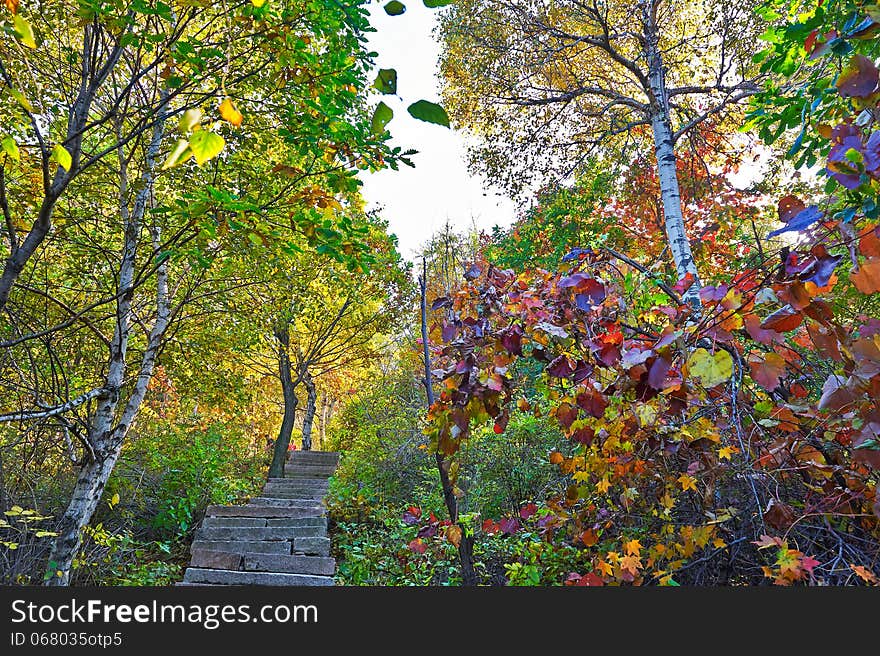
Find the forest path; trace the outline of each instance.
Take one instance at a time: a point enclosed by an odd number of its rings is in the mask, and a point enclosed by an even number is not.
[[[328,480],[337,467],[339,454],[335,452],[293,451],[288,459],[283,478],[268,478],[261,495],[242,506],[209,506],[191,548],[191,562],[180,585],[234,585],[319,586],[332,585],[336,561],[329,556],[330,541],[327,535],[327,518],[323,500],[328,488]]]

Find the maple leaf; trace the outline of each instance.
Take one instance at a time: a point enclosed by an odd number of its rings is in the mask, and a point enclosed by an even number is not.
[[[880,585],[880,581],[876,575],[872,571],[861,565],[850,564],[850,567],[864,582],[876,585]]]
[[[597,568],[606,576],[613,576],[613,566],[604,560],[600,560],[597,565]]]
[[[633,575],[637,575],[642,566],[639,556],[635,555],[627,555],[620,559],[620,566],[622,570],[630,572]]]
[[[596,485],[597,489],[600,493],[605,494],[611,486],[611,484],[607,477],[600,480]]]
[[[821,563],[812,557],[807,555],[803,555],[801,559],[801,567],[806,571],[811,574],[813,573],[813,569]]]
[[[726,446],[719,449],[718,454],[719,459],[731,460],[732,455],[738,451],[738,449],[730,446]]]
[[[682,474],[677,480],[681,486],[683,491],[687,491],[689,489],[696,491],[696,479],[692,477],[687,474]]]
[[[772,537],[766,534],[761,536],[759,540],[755,541],[751,543],[757,545],[759,549],[762,549],[770,547],[777,546],[781,547],[785,544],[780,538],[776,537]]]
[[[623,549],[627,555],[632,555],[639,556],[642,546],[637,538],[623,543]]]

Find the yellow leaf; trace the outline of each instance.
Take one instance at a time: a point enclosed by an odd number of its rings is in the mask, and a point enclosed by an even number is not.
[[[719,459],[724,459],[731,460],[732,454],[737,453],[737,448],[728,446],[722,448],[718,450]]]
[[[236,127],[239,127],[243,121],[243,115],[233,104],[230,98],[228,97],[219,105],[219,111],[222,118]]]
[[[613,566],[605,561],[598,561],[597,568],[602,571],[604,575],[609,576],[613,575]]]
[[[687,474],[683,474],[677,479],[681,486],[683,491],[687,491],[689,489],[696,491],[696,479],[692,477]]]
[[[120,502],[120,497],[118,493],[114,493],[110,501],[110,506],[112,507],[116,505]]]
[[[37,45],[33,29],[29,22],[21,16],[15,13],[14,20],[14,30],[18,38],[22,44],[32,49],[36,49]]]
[[[33,112],[34,108],[27,98],[25,97],[23,93],[15,89],[10,88],[9,91],[12,96],[25,110],[29,112]]]
[[[251,0],[252,4],[256,7],[259,8],[263,6],[266,2],[268,0]]]
[[[0,143],[0,148],[12,159],[16,161],[20,161],[20,153],[16,142],[11,136],[7,136]]]
[[[688,370],[692,376],[700,380],[701,384],[707,388],[714,387],[730,379],[733,372],[733,361],[731,356],[726,350],[719,350],[712,356],[704,347],[695,350],[688,359],[687,364]]]
[[[623,547],[624,551],[629,555],[639,556],[642,547],[638,539],[634,539],[629,541],[624,542]]]
[[[69,152],[60,144],[56,144],[52,151],[50,159],[56,162],[67,171],[70,171],[72,164],[72,158]]]
[[[610,481],[606,478],[602,478],[597,485],[597,490],[601,493],[606,493],[611,486]]]
[[[573,476],[574,480],[580,482],[584,482],[588,481],[590,477],[590,473],[586,471],[576,471]]]

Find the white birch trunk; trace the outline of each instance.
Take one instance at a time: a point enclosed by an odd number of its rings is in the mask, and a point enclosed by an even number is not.
[[[91,419],[87,437],[93,452],[81,468],[67,509],[62,517],[49,559],[46,585],[69,585],[72,565],[82,544],[82,530],[90,521],[99,503],[105,486],[119,456],[122,444],[143,401],[154,367],[157,353],[170,319],[167,279],[167,263],[162,263],[157,272],[157,317],[143,355],[137,379],[119,420],[115,423],[126,372],[126,358],[131,326],[131,307],[138,246],[141,239],[143,218],[152,194],[156,161],[164,129],[165,100],[168,92],[163,92],[160,115],[147,150],[141,188],[129,213],[127,197],[128,181],[124,153],[120,151],[120,212],[125,228],[124,244],[119,270],[117,314],[105,384],[97,400],[97,407]],[[159,238],[158,228],[153,231],[154,241]]]
[[[690,274],[694,277],[694,283],[683,295],[683,300],[696,309],[702,305],[698,294],[701,284],[684,223],[677,173],[677,159],[675,154],[673,132],[671,127],[664,69],[659,44],[659,35],[656,19],[656,2],[648,1],[643,4],[646,50],[651,97],[650,107],[652,128],[666,235],[679,280]]]

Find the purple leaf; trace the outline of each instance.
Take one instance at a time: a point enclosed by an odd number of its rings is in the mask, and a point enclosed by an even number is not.
[[[649,370],[648,379],[648,384],[653,388],[659,390],[663,390],[667,374],[670,368],[670,364],[664,357],[659,357],[654,360]]]
[[[481,275],[481,270],[477,264],[471,264],[464,273],[464,277],[468,280],[473,280],[477,278]]]
[[[443,323],[441,331],[442,338],[444,342],[449,342],[454,339],[457,333],[457,326],[453,323]]]
[[[593,253],[592,249],[574,248],[574,249],[562,257],[562,262],[568,262],[577,259],[579,259],[581,255],[588,255]]]
[[[785,232],[801,230],[824,218],[824,214],[819,209],[817,205],[811,205],[797,214],[782,228],[773,231],[768,234],[769,238]]]
[[[560,355],[552,361],[547,368],[547,372],[552,376],[559,378],[567,378],[572,374],[574,370],[569,361],[568,357],[564,355]]]
[[[431,310],[434,311],[442,307],[446,307],[451,306],[452,302],[448,297],[438,297],[432,302],[431,306]]]
[[[843,259],[844,255],[830,256],[831,255],[816,260],[815,268],[811,268],[804,272],[811,274],[805,277],[802,274],[801,279],[805,281],[811,281],[818,287],[825,287],[839,262]]]

